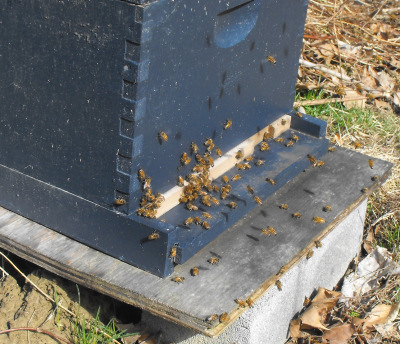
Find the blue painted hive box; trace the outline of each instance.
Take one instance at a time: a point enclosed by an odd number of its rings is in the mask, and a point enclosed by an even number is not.
[[[172,274],[174,265],[185,261],[310,164],[307,154],[318,159],[327,149],[324,123],[292,111],[299,56],[307,7],[307,0],[194,1],[180,0],[84,0],[34,0],[30,1],[15,0],[1,2],[0,50],[0,205],[108,254],[162,277]]]

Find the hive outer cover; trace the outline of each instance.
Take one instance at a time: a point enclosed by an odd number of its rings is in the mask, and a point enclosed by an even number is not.
[[[143,187],[137,176],[138,169],[143,168],[152,178],[153,191],[163,193],[176,185],[176,176],[188,174],[191,167],[180,167],[181,152],[188,151],[192,140],[200,145],[210,136],[222,151],[227,151],[283,115],[291,112],[307,5],[305,0],[196,1],[170,0],[146,1],[96,0],[30,0],[6,0],[0,4],[0,193],[0,205],[106,253],[160,276],[166,276],[173,271],[173,260],[169,258],[171,248],[181,240],[181,228],[176,224],[140,217],[136,214]],[[195,252],[224,229],[225,225],[197,245]],[[228,118],[233,122],[231,130],[223,130],[223,125]],[[145,239],[155,231],[161,237],[151,242]],[[168,141],[160,140],[159,131],[167,133]],[[117,199],[123,199],[125,204],[117,206],[113,203]]]

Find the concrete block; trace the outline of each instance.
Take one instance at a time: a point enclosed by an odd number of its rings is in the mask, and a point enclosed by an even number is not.
[[[318,287],[333,288],[343,276],[349,264],[359,251],[362,240],[367,201],[366,198],[321,241],[323,247],[314,249],[314,255],[309,259],[304,258],[282,276],[281,280],[283,287],[281,292],[275,286],[271,287],[255,304],[253,308],[246,310],[236,321],[219,336],[215,338],[208,337],[186,328],[143,311],[142,322],[145,327],[152,331],[163,333],[163,339],[164,343],[195,344],[283,344],[289,335],[289,324],[293,317],[302,309],[305,296],[310,296]]]

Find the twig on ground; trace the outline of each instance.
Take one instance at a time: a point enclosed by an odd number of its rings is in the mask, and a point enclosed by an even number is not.
[[[29,331],[38,333],[42,333],[47,335],[56,340],[59,342],[63,342],[67,344],[73,344],[73,343],[63,338],[58,336],[51,332],[47,330],[39,328],[27,327],[22,327],[18,328],[14,328],[5,330],[0,330],[0,335],[18,331]]]

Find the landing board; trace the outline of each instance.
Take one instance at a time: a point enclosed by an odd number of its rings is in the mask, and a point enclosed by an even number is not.
[[[270,287],[275,288],[276,274],[283,265],[293,266],[312,249],[316,249],[314,242],[323,238],[359,204],[388,177],[392,164],[375,158],[373,169],[369,165],[369,156],[336,147],[336,151],[327,153],[324,157],[325,165],[319,168],[311,166],[280,189],[272,196],[181,266],[177,266],[173,275],[164,280],[97,251],[4,209],[0,208],[0,246],[57,274],[93,289],[139,307],[210,336],[217,335],[247,309],[238,307],[234,300],[252,298],[255,302]],[[229,320],[223,324],[207,323],[205,319],[212,314],[218,314],[229,312]],[[274,227],[278,234],[269,236],[262,234],[261,229],[268,226]],[[206,261],[211,257],[219,257],[218,265],[211,265]],[[199,267],[199,275],[192,277],[189,270],[195,266]],[[185,277],[184,283],[179,284],[170,280],[177,276]],[[324,218],[327,223],[313,223],[315,215]],[[298,219],[291,216],[295,212],[300,212],[303,216]],[[288,210],[279,209],[282,203],[288,204]],[[322,211],[327,204],[333,209],[328,212]],[[361,192],[367,186],[367,192]]]

